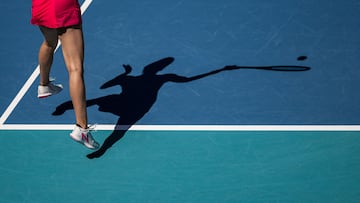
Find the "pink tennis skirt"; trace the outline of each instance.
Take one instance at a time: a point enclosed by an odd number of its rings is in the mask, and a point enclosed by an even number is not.
[[[80,6],[77,0],[32,0],[32,11],[31,24],[51,28],[60,28],[72,26],[76,25],[80,25],[82,23]]]

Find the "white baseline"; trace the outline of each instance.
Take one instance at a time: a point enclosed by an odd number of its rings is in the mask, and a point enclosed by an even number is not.
[[[128,128],[128,126],[119,126],[108,124],[97,124],[95,130],[114,130],[115,128],[118,130],[141,131],[360,131],[360,125],[133,125]],[[6,124],[4,125],[0,125],[0,130],[72,130],[75,126],[72,124],[11,124]]]

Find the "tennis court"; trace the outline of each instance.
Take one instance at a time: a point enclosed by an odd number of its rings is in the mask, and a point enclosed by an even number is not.
[[[85,75],[89,122],[97,126],[93,135],[103,146],[97,151],[92,151],[72,141],[69,135],[74,126],[74,113],[71,109],[67,73],[60,48],[56,51],[51,75],[64,85],[64,90],[58,95],[44,99],[37,99],[38,71],[37,53],[43,38],[39,30],[30,24],[31,2],[14,1],[0,3],[3,12],[0,24],[2,28],[0,53],[2,76],[0,82],[0,142],[2,146],[0,150],[0,202],[216,202],[360,202],[360,196],[360,79],[360,5],[360,1],[319,0],[315,2],[278,0],[222,1],[117,1],[81,0],[85,41]],[[144,71],[151,69],[156,74],[145,77]],[[132,71],[126,75],[124,65],[129,65]],[[112,84],[105,89],[104,84]],[[289,71],[292,67],[298,71]]]

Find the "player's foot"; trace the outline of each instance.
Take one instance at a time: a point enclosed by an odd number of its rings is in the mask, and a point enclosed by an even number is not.
[[[49,84],[45,86],[41,85],[38,86],[38,98],[45,98],[52,95],[57,94],[62,91],[63,87],[61,84],[54,84],[50,82]]]
[[[76,125],[74,129],[70,135],[71,138],[76,141],[83,144],[84,145],[88,148],[90,149],[94,149],[94,150],[98,148],[99,146],[99,145],[93,138],[90,132],[93,128],[90,128],[84,129],[77,125]]]

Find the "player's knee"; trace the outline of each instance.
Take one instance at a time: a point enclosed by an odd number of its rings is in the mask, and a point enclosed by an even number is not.
[[[44,44],[48,49],[55,50],[57,46],[57,42],[58,44],[57,40],[52,41],[46,40],[45,39]]]
[[[83,69],[81,65],[77,65],[69,64],[71,65],[67,65],[68,70],[69,74],[82,75],[83,73]]]

